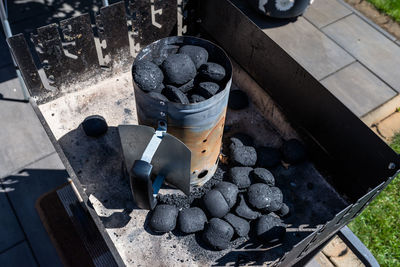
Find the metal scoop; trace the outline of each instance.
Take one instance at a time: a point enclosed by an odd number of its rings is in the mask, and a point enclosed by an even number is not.
[[[190,179],[191,151],[185,144],[175,137],[167,133],[167,125],[165,121],[159,120],[157,130],[151,127],[139,125],[119,125],[118,127],[124,158],[124,163],[130,179],[131,188],[135,202],[140,208],[152,210],[156,204],[156,197],[160,188],[164,181],[169,184],[179,189],[187,195],[190,193]]]

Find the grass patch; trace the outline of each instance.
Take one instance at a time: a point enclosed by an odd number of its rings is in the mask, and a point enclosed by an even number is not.
[[[380,11],[388,15],[394,19],[395,21],[400,22],[400,0],[366,0],[371,3]]]
[[[356,218],[349,225],[349,227],[368,248],[372,253],[380,264],[382,266],[400,266],[400,174],[391,182],[385,190],[380,193],[376,199],[372,201],[370,205]],[[397,134],[392,141],[391,147],[398,153],[400,153],[400,134]],[[400,6],[400,0],[397,1]]]

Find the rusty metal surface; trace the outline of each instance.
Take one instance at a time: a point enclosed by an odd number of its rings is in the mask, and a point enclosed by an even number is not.
[[[150,97],[145,93],[133,82],[135,91],[138,119],[140,124],[156,127],[157,123],[159,119],[166,119],[168,126],[167,131],[178,138],[189,147],[192,152],[191,165],[191,183],[200,185],[206,182],[214,173],[218,162],[224,125],[226,110],[232,78],[232,66],[226,54],[221,49],[210,42],[202,39],[191,37],[168,37],[160,40],[151,44],[143,49],[138,55],[136,60],[151,60],[158,57],[164,53],[163,49],[171,45],[193,44],[201,46],[207,49],[209,54],[209,61],[216,62],[224,66],[226,70],[225,87],[221,92],[203,102],[186,105],[172,102],[165,102],[156,100]]]
[[[108,66],[112,66],[113,61],[123,60],[121,59],[127,60],[123,57],[129,57],[129,45],[128,28],[127,24],[126,15],[125,4],[123,0],[100,9],[100,13],[96,17],[96,24],[100,40],[102,53],[104,58],[108,57],[106,64]],[[103,40],[105,43],[104,45]]]
[[[39,75],[38,71],[34,63],[33,59],[26,41],[23,34],[18,34],[6,39],[9,45],[13,56],[20,70],[25,83],[31,95],[35,95],[37,96],[42,94],[44,87]]]
[[[132,18],[133,34],[134,42],[142,47],[143,47],[157,40],[168,36],[177,35],[177,0],[131,0],[129,3],[129,10]]]

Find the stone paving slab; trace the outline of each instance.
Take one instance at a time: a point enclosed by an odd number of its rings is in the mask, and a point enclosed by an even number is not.
[[[29,103],[24,103],[4,100],[0,100],[0,120],[1,124],[0,139],[2,143],[0,150],[0,177],[2,177],[54,152],[55,150],[34,111]]]
[[[309,7],[306,11],[303,16],[313,24],[317,27],[320,28],[325,26],[352,13],[352,11],[337,1],[333,0],[315,0]]]
[[[0,184],[0,217],[1,215],[0,224],[0,251],[4,251],[19,242],[25,239],[22,231],[14,214],[6,196],[7,186],[3,187],[2,188]]]
[[[37,265],[31,252],[26,242],[24,242],[12,248],[1,254],[0,255],[0,266],[5,267],[32,267],[37,266]]]
[[[372,73],[358,62],[356,62],[321,81],[323,85],[351,110],[359,117],[360,117],[388,101],[389,100],[398,94]]]
[[[16,74],[15,69],[13,65],[8,65],[8,66],[1,68],[0,69],[0,99],[5,99],[22,100],[24,99],[20,82]]]
[[[387,83],[398,92],[400,92],[400,77],[399,73],[400,59],[400,47],[398,46],[382,34],[373,28],[359,17],[353,14],[323,28],[323,31],[370,70]]]
[[[45,229],[35,208],[36,202],[40,196],[66,183],[68,176],[63,164],[59,158],[58,154],[54,152],[53,154],[38,161],[26,167],[22,171],[8,176],[2,179],[3,184],[7,184],[9,189],[7,193],[23,228],[28,240],[32,245],[33,251],[40,265],[45,266],[62,266],[58,255]]]
[[[317,79],[319,80],[351,63],[355,61],[353,57],[343,49],[336,44],[321,32],[303,17],[300,17],[294,22],[279,26],[275,20],[270,20],[262,17],[260,23],[257,23],[260,28],[274,41],[279,45]]]

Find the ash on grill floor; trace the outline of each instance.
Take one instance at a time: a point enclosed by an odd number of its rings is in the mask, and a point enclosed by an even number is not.
[[[40,108],[87,193],[92,204],[125,263],[130,266],[142,266],[207,265],[222,265],[239,262],[259,263],[273,261],[281,256],[317,227],[330,219],[347,205],[318,172],[312,164],[308,162],[286,168],[281,166],[271,170],[275,174],[276,184],[283,192],[284,202],[289,204],[292,214],[283,220],[288,226],[286,235],[282,243],[271,246],[263,246],[242,238],[235,241],[236,248],[222,251],[211,251],[206,249],[198,234],[185,236],[175,232],[155,236],[147,226],[147,211],[139,209],[133,203],[128,181],[123,178],[121,170],[122,156],[117,128],[118,124],[137,124],[132,82],[129,72],[114,77],[90,87],[78,89],[74,92],[40,106]],[[249,108],[238,111],[228,110],[223,150],[228,155],[229,137],[238,132],[246,133],[254,138],[255,146],[265,146],[280,147],[282,143],[281,137],[260,114],[251,102]],[[105,135],[97,139],[86,136],[79,125],[85,117],[94,114],[103,115],[110,127]],[[218,170],[211,184],[223,179],[225,170],[222,165]],[[181,207],[187,206],[186,198],[182,196],[169,200],[177,203],[181,203]],[[160,192],[166,194],[178,191],[165,188]],[[205,190],[201,189],[195,192],[200,195]],[[163,197],[166,202],[169,197]]]

